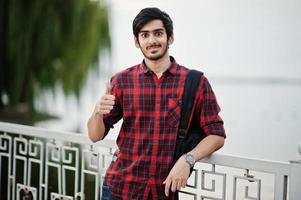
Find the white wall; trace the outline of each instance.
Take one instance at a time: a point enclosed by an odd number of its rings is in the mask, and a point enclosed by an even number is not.
[[[175,44],[171,47],[171,54],[175,56],[178,62],[182,64],[195,67],[199,67],[208,74],[215,76],[238,76],[265,77],[269,76],[274,77],[281,77],[288,78],[290,77],[301,78],[301,1],[295,0],[229,0],[225,1],[219,0],[201,0],[197,1],[189,0],[159,0],[155,1],[143,0],[108,0],[112,12],[111,17],[112,21],[111,25],[113,42],[113,63],[114,71],[118,71],[122,69],[126,66],[130,66],[141,61],[142,57],[139,51],[134,47],[132,31],[132,20],[141,9],[145,7],[154,6],[158,7],[168,12],[174,21]]]

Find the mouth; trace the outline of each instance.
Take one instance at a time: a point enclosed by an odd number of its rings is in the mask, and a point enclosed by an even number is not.
[[[148,45],[147,50],[151,50],[151,51],[159,49],[161,46],[162,45],[151,45],[153,46],[149,46]]]

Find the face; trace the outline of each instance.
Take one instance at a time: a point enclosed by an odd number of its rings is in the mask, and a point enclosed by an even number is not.
[[[168,46],[173,43],[173,34],[167,41],[167,36],[166,31],[163,24],[161,20],[153,20],[148,23],[142,27],[142,28],[138,34],[138,38],[135,38],[135,44],[137,48],[140,48],[145,58],[153,61],[158,60],[164,57],[165,56],[167,56]]]

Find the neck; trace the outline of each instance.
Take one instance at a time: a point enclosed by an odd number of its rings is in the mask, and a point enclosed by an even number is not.
[[[148,68],[156,74],[159,79],[163,73],[170,65],[171,64],[170,59],[168,54],[165,55],[165,56],[158,60],[150,60],[146,58],[145,59],[145,63]]]

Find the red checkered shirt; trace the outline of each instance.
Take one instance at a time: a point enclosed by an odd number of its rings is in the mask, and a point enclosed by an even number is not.
[[[173,158],[179,123],[185,79],[188,69],[176,63],[171,56],[172,65],[167,69],[159,79],[153,72],[146,67],[144,63],[136,65],[121,72],[112,77],[112,93],[115,97],[116,101],[113,109],[110,113],[104,116],[104,121],[106,128],[106,135],[112,126],[121,119],[124,119],[117,140],[118,149],[114,154],[115,158],[112,162],[107,171],[105,179],[110,190],[114,196],[130,200],[139,199],[146,199],[151,191],[153,199],[168,199],[164,194],[164,187],[163,182],[169,174],[173,164]],[[216,98],[208,81],[205,76],[201,76],[199,89],[196,95],[195,108],[200,111],[198,113],[200,121],[200,125],[206,135],[214,134],[225,137],[225,133],[222,120],[218,114],[220,110]]]

